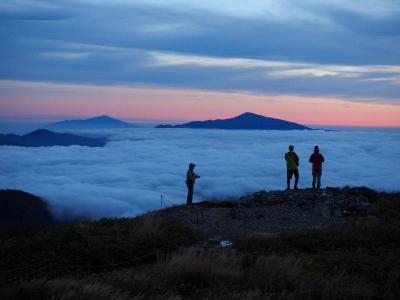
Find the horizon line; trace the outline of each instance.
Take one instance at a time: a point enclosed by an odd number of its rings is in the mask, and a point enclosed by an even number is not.
[[[131,123],[156,124],[162,123],[173,124],[180,124],[189,122],[215,120],[219,119],[222,120],[233,118],[241,115],[245,113],[251,113],[265,117],[284,120],[285,121],[297,123],[301,125],[312,127],[321,127],[364,128],[384,128],[393,129],[400,128],[400,125],[380,125],[358,124],[345,124],[341,123],[335,124],[329,123],[325,124],[321,123],[302,123],[274,116],[272,117],[257,113],[247,111],[230,117],[221,117],[198,119],[182,119],[176,120],[144,118],[133,118],[119,117],[111,114],[81,115],[59,115],[55,116],[51,115],[30,115],[8,116],[0,116],[0,123],[7,123],[11,124],[13,123],[22,125],[25,124],[31,124],[33,127],[35,123],[40,124],[51,123],[68,120],[76,120],[89,119],[102,116],[106,116],[123,121]],[[319,128],[312,128],[317,129]]]

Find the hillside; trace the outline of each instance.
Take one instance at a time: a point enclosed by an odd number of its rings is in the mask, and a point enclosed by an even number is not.
[[[267,117],[259,115],[252,113],[247,112],[232,118],[226,119],[222,119],[202,121],[195,121],[183,124],[177,125],[159,125],[155,128],[182,128],[205,129],[221,129],[240,130],[238,129],[247,130],[311,130],[307,127],[296,123],[274,118]]]
[[[136,125],[113,118],[106,115],[103,115],[95,117],[86,119],[82,119],[66,120],[50,124],[45,128],[58,131],[67,130],[92,129],[104,129],[127,128],[132,128],[137,127]]]
[[[347,188],[330,188],[319,191],[314,190],[261,192],[223,202],[213,201],[197,203],[191,208],[177,206],[149,213],[136,218],[106,219],[66,225],[35,235],[3,240],[0,244],[0,270],[0,296],[6,299],[53,299],[61,297],[65,299],[394,299],[399,297],[400,258],[400,193],[378,193],[367,188]],[[223,247],[228,239],[232,246]]]
[[[0,190],[0,233],[3,234],[13,232],[20,232],[44,228],[54,224],[54,220],[46,203],[41,199],[31,194],[16,190]]]
[[[29,147],[58,146],[68,146],[75,145],[93,147],[104,147],[108,139],[104,138],[99,138],[87,137],[73,134],[63,133],[58,133],[54,132],[44,129],[39,129],[37,130],[21,136],[20,135],[10,134],[4,135],[0,134],[0,145],[17,146]]]

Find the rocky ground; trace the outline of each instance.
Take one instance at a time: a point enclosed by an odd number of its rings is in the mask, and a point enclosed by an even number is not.
[[[365,188],[329,188],[318,190],[311,189],[282,191],[261,191],[235,200],[215,202],[203,202],[195,204],[191,208],[184,206],[176,206],[156,212],[159,215],[180,221],[193,227],[202,238],[201,245],[205,247],[219,245],[221,241],[256,235],[269,235],[279,232],[302,229],[325,228],[336,228],[350,225],[358,217],[365,217],[375,213],[375,207],[368,198],[374,197],[373,191]]]

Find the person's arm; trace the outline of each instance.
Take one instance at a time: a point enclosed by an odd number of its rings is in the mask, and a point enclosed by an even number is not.
[[[309,160],[310,163],[313,163],[313,154],[311,154]]]
[[[323,155],[321,153],[321,162],[324,162],[325,160]]]

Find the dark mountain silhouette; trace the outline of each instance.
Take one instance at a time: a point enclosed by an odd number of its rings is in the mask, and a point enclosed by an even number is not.
[[[44,129],[40,129],[21,136],[13,134],[8,134],[6,135],[0,134],[0,145],[19,146],[29,147],[52,146],[65,146],[76,145],[94,147],[104,147],[107,141],[106,138],[96,138],[80,136],[72,134],[64,133],[58,133],[54,132]]]
[[[85,119],[67,120],[50,124],[50,125],[46,126],[47,129],[58,130],[63,130],[86,129],[96,129],[119,128],[131,128],[136,127],[136,125],[126,122],[110,117],[106,115],[94,117],[93,118]]]
[[[0,190],[0,232],[3,233],[13,231],[36,229],[46,227],[55,223],[47,205],[43,200],[36,196],[19,190]]]
[[[159,125],[155,128],[174,128],[215,129],[234,129],[257,130],[311,130],[307,127],[296,123],[274,118],[267,117],[260,115],[252,113],[247,112],[232,118],[226,119],[222,119],[202,121],[195,121],[179,125]]]

